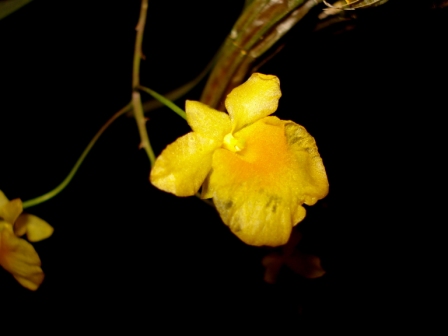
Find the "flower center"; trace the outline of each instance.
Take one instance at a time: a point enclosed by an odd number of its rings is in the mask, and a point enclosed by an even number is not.
[[[238,152],[244,149],[244,142],[241,141],[236,139],[231,133],[228,133],[224,138],[223,143],[223,147],[233,152]]]

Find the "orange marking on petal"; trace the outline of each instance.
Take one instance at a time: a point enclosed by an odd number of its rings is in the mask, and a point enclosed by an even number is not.
[[[253,124],[236,133],[235,138],[245,143],[245,148],[236,153],[230,151],[220,152],[224,156],[220,162],[225,165],[230,174],[234,179],[233,183],[243,183],[248,180],[258,177],[263,185],[267,185],[278,184],[278,180],[282,173],[287,168],[290,161],[283,125],[277,126],[266,124],[261,120]]]

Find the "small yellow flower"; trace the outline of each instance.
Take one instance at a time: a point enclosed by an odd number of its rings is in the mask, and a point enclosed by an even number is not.
[[[202,187],[202,198],[213,198],[214,203],[224,223],[245,243],[258,246],[262,245],[277,246],[285,244],[288,240],[293,226],[303,220],[306,212],[302,204],[313,205],[328,194],[328,182],[324,166],[313,137],[301,126],[291,121],[285,121],[269,115],[276,111],[281,93],[277,76],[254,73],[247,81],[232,91],[227,97],[225,103],[228,114],[217,111],[197,101],[186,101],[187,120],[193,131],[179,138],[165,149],[157,159],[150,175],[150,182],[160,189],[181,196],[192,196]]]
[[[22,203],[20,199],[15,199],[10,202],[0,190],[0,265],[6,270],[11,273],[18,282],[27,289],[36,290],[40,285],[44,278],[44,274],[41,268],[41,262],[37,253],[32,245],[19,237],[26,234],[29,241],[34,242],[48,238],[53,233],[53,229],[48,223],[37,217],[29,214],[22,214]]]

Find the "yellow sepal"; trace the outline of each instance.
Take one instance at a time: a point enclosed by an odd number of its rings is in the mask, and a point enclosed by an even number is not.
[[[211,167],[212,153],[221,143],[213,140],[195,132],[190,132],[166,147],[157,159],[150,173],[150,180],[153,185],[160,189],[174,194],[178,196],[191,196],[197,193],[208,173]]]
[[[186,109],[187,121],[193,131],[216,141],[222,141],[223,137],[231,131],[231,124],[229,115],[223,112],[220,112],[200,102],[186,100]]]
[[[46,239],[51,236],[54,230],[47,222],[40,218],[36,216],[29,214],[21,214],[14,224],[14,231],[17,236],[21,236],[25,234],[30,242],[37,242]]]
[[[248,125],[273,113],[277,110],[279,98],[281,97],[280,84],[279,80],[276,76],[254,73],[246,82],[235,88],[230,92],[225,101],[225,105],[232,122],[232,132],[236,132]]]
[[[3,204],[0,208],[0,220],[2,219],[7,222],[11,224],[13,224],[22,212],[23,211],[22,202],[20,199],[15,199],[13,200]]]

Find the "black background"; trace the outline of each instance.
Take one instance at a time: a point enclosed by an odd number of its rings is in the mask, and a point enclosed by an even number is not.
[[[331,183],[329,196],[308,209],[308,215],[298,228],[304,234],[301,250],[320,256],[327,275],[317,280],[306,280],[286,269],[281,272],[277,285],[264,284],[261,258],[272,249],[246,246],[230,233],[213,209],[195,198],[177,198],[154,189],[148,182],[149,162],[143,151],[138,149],[139,139],[134,119],[123,117],[114,123],[98,141],[71,184],[57,198],[27,210],[49,222],[56,229],[51,239],[35,244],[47,278],[36,293],[21,288],[9,274],[0,269],[1,303],[13,316],[26,309],[56,328],[62,320],[66,328],[92,326],[108,330],[120,325],[130,329],[150,331],[166,323],[166,330],[180,324],[188,328],[206,328],[205,321],[214,321],[215,328],[241,321],[253,328],[319,332],[323,327],[368,330],[384,321],[397,321],[405,306],[423,314],[416,297],[428,288],[422,285],[407,286],[428,269],[425,258],[418,259],[424,243],[412,234],[428,221],[435,207],[424,201],[435,198],[429,188],[438,188],[437,146],[443,133],[439,129],[445,107],[447,10],[431,10],[424,2],[392,2],[378,8],[357,12],[357,19],[315,31],[319,6],[278,44],[283,49],[257,71],[279,76],[283,94],[277,116],[299,122],[315,137]],[[0,22],[0,161],[0,189],[10,198],[29,199],[49,191],[63,180],[89,141],[110,116],[130,101],[135,30],[140,4],[139,0],[118,2],[100,1],[35,1]],[[194,78],[211,59],[239,15],[244,1],[212,5],[197,1],[150,1],[143,50],[146,57],[141,69],[141,83],[163,94]],[[189,129],[183,120],[164,108],[149,113],[148,131],[156,154]],[[204,83],[177,102],[182,107],[184,99],[198,99]]]

